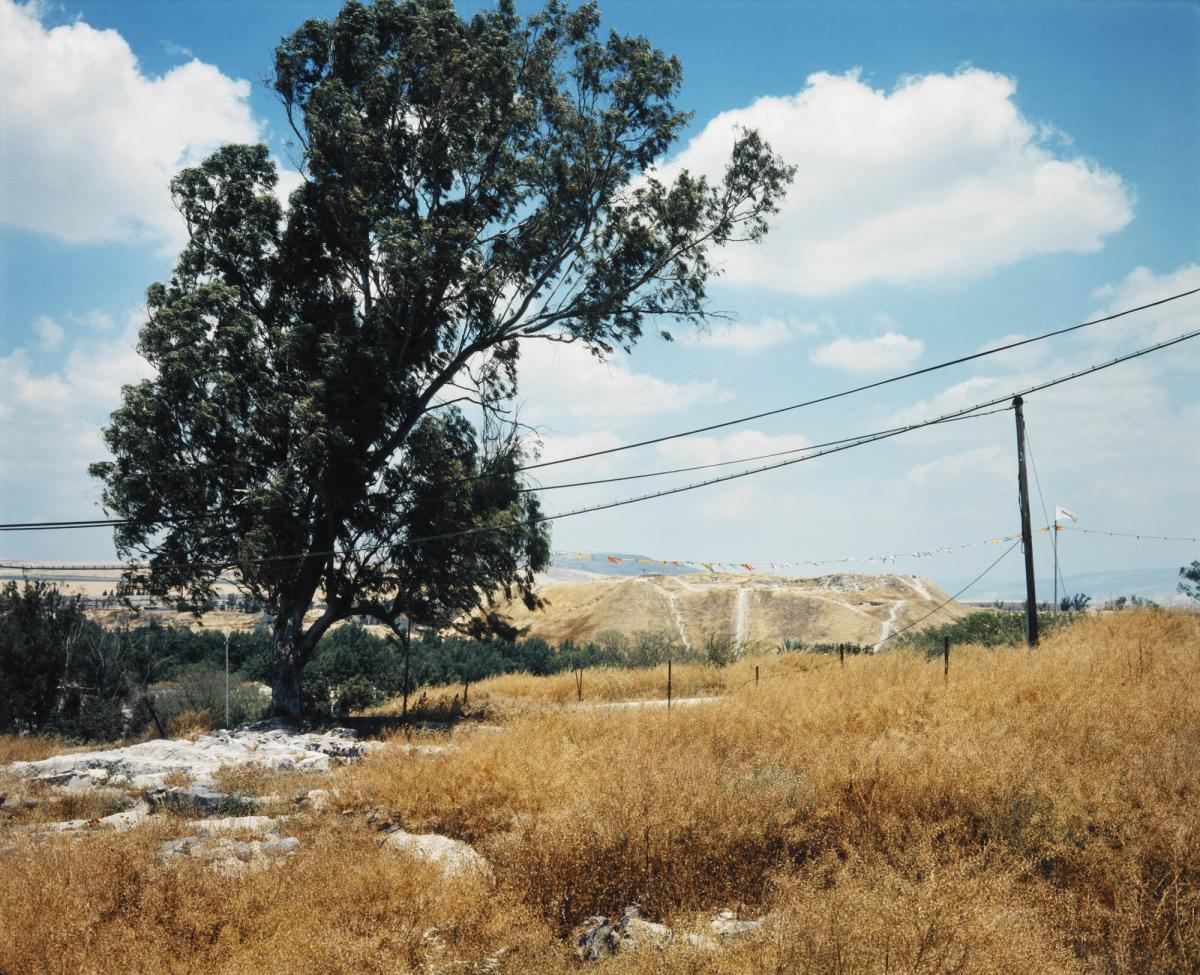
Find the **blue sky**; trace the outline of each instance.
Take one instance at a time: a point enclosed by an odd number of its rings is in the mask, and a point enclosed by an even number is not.
[[[684,63],[681,105],[696,113],[686,137],[663,165],[718,169],[732,123],[755,124],[800,171],[776,230],[760,247],[722,255],[727,272],[711,289],[713,306],[730,312],[730,323],[700,337],[676,328],[677,343],[646,339],[631,356],[600,367],[572,350],[533,350],[523,365],[524,416],[541,428],[547,457],[621,443],[790,403],[1200,285],[1200,5],[1102,4],[609,2],[601,6],[608,27],[645,35]],[[225,141],[265,140],[284,166],[290,165],[280,110],[264,85],[274,43],[308,16],[332,16],[336,3],[122,2],[19,5],[0,0],[0,147],[0,521],[93,516],[97,494],[83,467],[100,456],[98,430],[124,382],[140,375],[133,346],[144,287],[167,274],[181,231],[164,198],[169,173]],[[929,549],[1010,533],[1017,526],[1012,422],[1007,414],[931,431],[689,495],[560,523],[555,548],[638,551],[657,556],[757,563]],[[1047,505],[1066,504],[1092,529],[1199,536],[1200,352],[1187,345],[1029,400],[1029,433]],[[586,465],[588,476],[720,460],[831,439],[985,399],[1197,326],[1200,297],[1121,323],[823,407]],[[1197,546],[1072,535],[1062,554],[1068,572],[1177,565],[1200,556]],[[114,554],[104,532],[2,536],[0,557],[105,559]],[[898,561],[895,568],[945,580],[971,576],[994,556],[994,548],[974,547],[935,559]],[[546,494],[550,511],[630,494],[619,486]],[[1013,579],[1020,570],[1015,555],[995,575]]]

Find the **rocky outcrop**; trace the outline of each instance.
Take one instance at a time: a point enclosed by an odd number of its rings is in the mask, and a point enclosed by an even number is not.
[[[39,824],[30,827],[31,832],[42,834],[73,833],[93,829],[111,829],[120,831],[132,828],[142,824],[150,813],[148,803],[138,801],[129,808],[107,816],[90,819],[79,819]]]
[[[257,870],[269,868],[281,858],[293,855],[301,847],[298,839],[291,837],[241,840],[224,836],[194,835],[164,842],[160,848],[160,860],[167,864],[179,862],[184,859],[199,861],[208,868],[227,873],[237,873],[247,870]]]
[[[293,855],[301,848],[298,838],[279,836],[282,819],[263,816],[234,816],[190,821],[186,825],[190,835],[160,843],[160,862],[171,864],[188,859],[200,862],[209,868],[228,873],[237,873],[249,869],[267,869],[281,858]]]
[[[490,863],[469,844],[438,834],[415,834],[397,829],[384,838],[381,845],[385,848],[420,861],[438,866],[446,877],[456,877],[472,875],[491,879],[492,872]]]
[[[724,944],[735,941],[761,928],[766,918],[738,919],[732,911],[722,911],[711,918],[706,933],[690,933],[680,936],[670,926],[648,920],[640,905],[628,905],[621,917],[614,920],[601,916],[590,918],[575,934],[575,949],[577,957],[583,961],[598,961],[620,953],[647,949],[661,951],[678,944],[709,950],[717,950]]]
[[[162,786],[145,792],[146,801],[152,810],[203,817],[219,815],[245,816],[257,809],[257,801],[251,797],[233,796],[220,792],[206,785],[197,783],[182,787],[170,787]]]
[[[734,912],[726,910],[714,916],[710,922],[709,927],[713,934],[722,941],[729,942],[738,940],[763,927],[767,918],[763,916],[751,919],[738,919]]]
[[[582,961],[598,961],[621,952],[649,949],[663,950],[675,942],[675,934],[671,928],[664,924],[648,921],[639,905],[628,905],[621,917],[612,922],[605,916],[591,917],[576,935],[576,954]]]
[[[325,733],[303,733],[268,724],[198,736],[195,740],[155,740],[126,747],[60,755],[38,761],[14,763],[7,768],[14,773],[53,786],[68,789],[90,789],[102,786],[146,790],[162,787],[170,776],[183,775],[208,784],[221,767],[253,764],[274,770],[327,771],[336,763],[355,760],[380,743],[356,741],[354,733],[341,728]]]

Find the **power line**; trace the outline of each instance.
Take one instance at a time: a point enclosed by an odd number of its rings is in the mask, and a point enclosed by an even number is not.
[[[690,491],[786,467],[935,425],[997,406],[1018,396],[1025,396],[1063,384],[1200,336],[1200,330],[1194,330],[1176,337],[1045,382],[927,420],[861,437],[855,440],[805,455],[656,492],[530,519],[526,524],[538,524],[630,505]],[[514,526],[510,525],[489,525],[397,541],[396,546],[409,546],[490,532],[507,530]],[[240,564],[264,564],[299,560],[316,556],[342,555],[335,549],[284,556],[276,556],[237,562],[193,562],[180,564],[198,567],[224,567]]]
[[[938,606],[918,619],[891,633],[873,646],[873,652],[877,652],[883,644],[915,626],[923,622],[944,608],[980,581],[1020,544],[1019,539],[1007,549],[981,573],[965,586]]]
[[[863,434],[796,448],[729,460],[685,467],[560,484],[522,487],[516,493],[535,493],[543,491],[598,485],[699,471],[808,452],[842,444],[858,442],[864,438],[887,432],[904,432],[907,428],[897,427],[869,434]],[[95,519],[89,520],[55,521],[0,524],[0,532],[62,530],[98,527],[117,527],[132,523],[130,519]],[[1010,406],[983,412],[948,417],[936,422],[945,423],[987,416],[1007,411]],[[211,516],[196,516],[188,519],[172,519],[172,521],[195,521]]]
[[[1023,339],[853,388],[787,406],[633,443],[527,465],[518,469],[524,471],[597,457],[690,436],[776,415],[827,402],[960,364],[1000,353],[1116,319],[1189,296],[1200,292],[1199,287],[1106,316]]]
[[[861,434],[855,436],[797,448],[718,462],[687,467],[559,484],[522,487],[517,493],[532,493],[560,489],[599,485],[711,469],[778,457],[787,456],[860,440],[868,434]],[[940,422],[954,422],[967,419],[973,419],[1008,411],[1011,407],[1002,408],[961,416],[950,417]],[[904,428],[891,428],[900,433]]]
[[[638,442],[518,467],[516,473],[602,456],[694,435],[827,402],[1013,349],[1107,322],[1200,293],[1200,288],[1195,288],[1099,318],[1037,335],[860,386],[799,403]],[[61,530],[101,527],[113,527],[131,523],[129,519],[80,519],[71,521],[0,524],[0,531]],[[787,451],[690,468],[683,468],[663,473],[679,473],[782,455],[794,451]],[[570,487],[635,479],[640,476],[657,476],[653,473],[564,485]],[[479,474],[460,479],[462,483],[496,476],[491,474]],[[174,521],[199,520],[209,516],[192,516]],[[524,491],[555,489],[559,486],[547,486],[542,488],[529,488]]]

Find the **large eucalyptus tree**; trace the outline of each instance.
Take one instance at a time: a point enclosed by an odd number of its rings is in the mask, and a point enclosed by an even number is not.
[[[154,378],[128,388],[104,435],[114,459],[93,465],[107,509],[128,522],[115,531],[119,550],[148,564],[130,572],[129,584],[154,593],[184,592],[199,602],[228,571],[268,606],[273,620],[273,711],[298,717],[302,671],[321,635],[337,620],[364,614],[394,627],[405,616],[436,625],[471,617],[477,630],[502,627],[493,594],[533,599],[533,573],[548,564],[548,535],[533,494],[522,492],[523,441],[513,411],[520,343],[535,340],[579,341],[600,355],[634,344],[649,320],[701,321],[712,247],[762,236],[792,173],[753,132],[741,132],[719,184],[683,173],[665,185],[653,171],[689,118],[675,107],[681,65],[640,38],[600,34],[598,10],[555,3],[524,20],[510,1],[464,20],[449,0],[348,2],[335,20],[308,20],[275,51],[274,86],[291,122],[302,182],[283,207],[276,197],[277,173],[264,146],[227,146],[171,183],[190,237],[168,282],[152,285],[139,348],[156,370]]]

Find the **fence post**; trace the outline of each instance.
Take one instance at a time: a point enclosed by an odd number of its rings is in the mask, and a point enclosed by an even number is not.
[[[577,702],[582,702],[582,688],[583,670],[581,666],[576,672],[577,696]]]
[[[759,682],[759,665],[755,665],[755,684],[757,685]]]
[[[844,669],[845,657],[845,645],[839,642],[838,647],[839,663],[841,668]]]
[[[667,698],[668,710],[670,710],[672,702],[672,659],[668,658],[668,671]]]
[[[944,639],[943,655],[944,659],[944,680],[948,680],[950,657],[950,640],[947,635]]]

